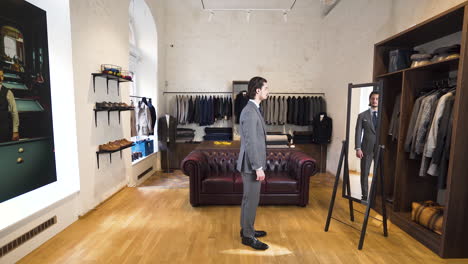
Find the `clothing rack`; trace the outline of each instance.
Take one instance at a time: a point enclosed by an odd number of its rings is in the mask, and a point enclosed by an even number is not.
[[[163,92],[163,94],[232,94],[232,92]],[[286,92],[282,93],[275,92],[277,93],[268,93],[271,94],[282,94],[287,95],[291,94],[310,95],[325,95],[325,93],[308,93],[310,92],[298,93],[294,92],[290,93]]]
[[[324,97],[325,93],[307,93],[309,92],[301,93],[294,92],[282,93],[275,92],[271,93],[268,94],[277,94],[288,95],[292,94],[305,95],[323,95]]]
[[[152,98],[148,97],[134,96],[130,95],[129,97],[135,98],[139,98],[144,99],[142,98],[150,99]]]
[[[232,92],[163,92],[163,94],[232,94]]]

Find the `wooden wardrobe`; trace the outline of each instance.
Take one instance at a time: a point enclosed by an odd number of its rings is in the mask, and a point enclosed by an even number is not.
[[[468,64],[467,42],[468,38],[468,1],[374,45],[374,60],[373,75],[374,81],[382,80],[384,85],[384,98],[381,108],[382,127],[380,136],[381,144],[385,145],[384,170],[385,180],[384,184],[387,197],[387,211],[392,222],[440,256],[446,258],[459,258],[468,257]],[[411,203],[429,200],[436,201],[438,190],[435,177],[418,177],[421,161],[409,159],[409,154],[404,149],[404,144],[415,100],[423,84],[436,79],[449,77],[449,71],[458,75],[454,110],[453,129],[446,189],[443,231],[442,235],[437,234],[411,220]],[[451,59],[432,63],[423,66],[401,70],[396,72],[388,73],[389,51],[400,48],[412,48],[425,44],[434,42],[461,33],[461,47],[460,58]],[[396,141],[387,135],[396,97],[401,92],[399,136]],[[376,203],[376,209],[381,208],[381,204]]]

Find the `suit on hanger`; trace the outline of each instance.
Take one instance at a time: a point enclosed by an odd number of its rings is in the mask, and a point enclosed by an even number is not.
[[[177,121],[175,117],[169,115],[169,125],[165,114],[158,119],[158,132],[157,130],[158,138],[158,146],[166,160],[170,163],[170,158],[167,151],[173,152],[175,146],[177,130]],[[171,166],[169,164],[169,168],[164,168],[169,170]],[[163,167],[167,164],[162,164]]]
[[[376,128],[373,123],[372,111],[369,109],[358,115],[355,130],[355,149],[361,149],[364,155],[361,161],[361,187],[362,195],[368,197],[368,179],[370,167],[374,158],[374,152],[376,141]]]

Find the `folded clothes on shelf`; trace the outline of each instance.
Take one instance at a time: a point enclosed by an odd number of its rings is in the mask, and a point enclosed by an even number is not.
[[[206,127],[205,129],[205,133],[207,134],[228,133],[232,134],[232,127]]]
[[[434,58],[431,60],[434,62],[442,61],[443,60],[450,59],[459,58],[460,51],[460,47],[462,47],[458,44],[453,45],[439,48],[435,50],[434,51]]]

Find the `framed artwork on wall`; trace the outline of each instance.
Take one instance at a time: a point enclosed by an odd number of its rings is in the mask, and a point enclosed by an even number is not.
[[[45,11],[25,1],[17,1],[7,0],[1,2],[0,15],[0,154],[0,203],[51,183],[57,181],[55,161],[51,97],[47,27],[47,15]]]

